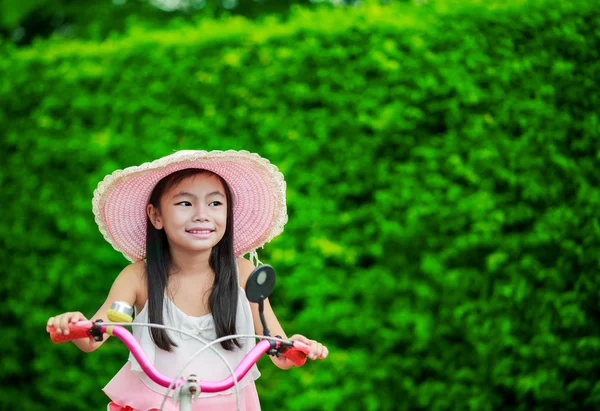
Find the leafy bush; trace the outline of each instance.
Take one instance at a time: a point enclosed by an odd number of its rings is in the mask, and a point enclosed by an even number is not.
[[[126,350],[116,341],[89,355],[68,344],[52,346],[43,330],[48,316],[74,308],[91,315],[104,300],[111,283],[126,261],[103,240],[93,221],[90,203],[92,191],[105,174],[182,149],[245,149],[265,155],[287,175],[289,219],[285,232],[260,252],[260,259],[276,267],[279,277],[272,303],[286,330],[324,341],[331,350],[330,359],[284,373],[261,360],[262,378],[257,383],[264,409],[392,410],[595,409],[600,408],[599,237],[600,75],[600,11],[590,2],[547,0],[488,6],[436,2],[434,6],[370,6],[339,10],[296,11],[287,22],[232,19],[168,31],[141,31],[102,43],[45,41],[19,51],[10,48],[0,63],[0,109],[3,203],[0,263],[7,268],[0,286],[3,364],[0,374],[0,406],[5,409],[21,400],[23,409],[101,409],[107,400],[100,390],[126,359]]]

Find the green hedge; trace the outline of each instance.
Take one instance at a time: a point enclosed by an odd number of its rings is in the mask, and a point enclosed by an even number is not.
[[[274,266],[279,275],[272,302],[285,330],[318,339],[330,346],[330,359],[283,373],[263,359],[258,387],[264,409],[313,410],[576,410],[600,408],[600,286],[599,269],[600,145],[600,11],[593,3],[546,0],[491,5],[370,6],[309,12],[298,9],[287,22],[233,19],[156,32],[137,31],[102,43],[46,41],[18,51],[7,47],[0,64],[0,138],[2,199],[0,264],[6,268],[0,283],[1,336],[0,409],[22,402],[21,409],[103,409],[106,399],[100,390],[126,359],[127,351],[116,340],[90,355],[69,344],[52,346],[43,329],[48,316],[74,308],[91,315],[103,301],[113,279],[127,262],[103,240],[93,221],[90,199],[97,182],[114,169],[139,164],[178,149],[248,149],[270,158],[287,176],[290,220],[284,233],[260,251],[261,260]]]

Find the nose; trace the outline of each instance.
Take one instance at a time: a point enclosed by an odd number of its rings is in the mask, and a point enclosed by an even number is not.
[[[203,205],[198,205],[200,206],[195,207],[195,212],[193,216],[193,221],[207,221],[209,220],[208,211],[208,207]]]

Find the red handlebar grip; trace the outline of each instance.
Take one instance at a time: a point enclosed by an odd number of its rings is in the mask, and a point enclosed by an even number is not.
[[[75,340],[77,339],[88,338],[90,337],[89,331],[91,326],[87,325],[79,325],[71,323],[67,326],[69,326],[69,335],[62,334],[64,333],[59,334],[55,331],[53,327],[47,327],[51,339],[54,343],[58,343]]]
[[[301,366],[305,364],[307,357],[306,353],[297,349],[291,348],[287,350],[283,353],[283,357],[284,357],[291,361],[297,366]]]

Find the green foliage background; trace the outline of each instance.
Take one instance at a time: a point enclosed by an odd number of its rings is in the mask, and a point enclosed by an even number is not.
[[[19,51],[4,43],[0,48],[0,103],[2,212],[0,216],[1,324],[0,408],[7,409],[22,401],[21,409],[103,409],[107,400],[100,390],[126,360],[126,349],[116,340],[87,355],[70,344],[52,345],[44,330],[47,317],[70,309],[93,314],[126,261],[103,240],[91,216],[91,193],[105,174],[182,149],[243,149],[258,152],[280,167],[287,179],[289,219],[285,232],[259,252],[261,260],[274,266],[279,275],[272,303],[286,330],[323,341],[331,349],[330,359],[283,373],[264,359],[258,386],[264,409],[315,410],[576,410],[600,408],[600,291],[599,267],[600,145],[600,12],[595,2],[546,0],[487,4],[438,2],[422,6],[365,6],[346,9],[296,10],[285,24],[273,18],[254,23],[240,17],[159,31],[137,31],[99,43],[80,41],[42,41]]]

